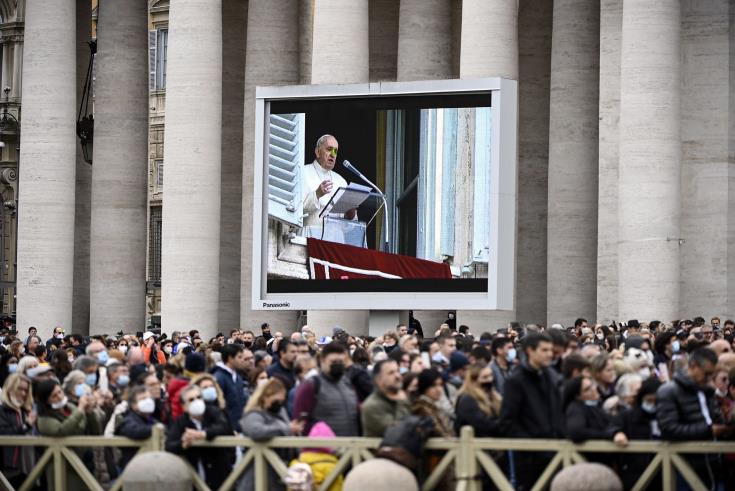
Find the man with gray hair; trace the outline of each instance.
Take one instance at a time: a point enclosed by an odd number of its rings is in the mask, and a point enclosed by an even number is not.
[[[308,236],[321,237],[321,221],[319,215],[337,190],[341,187],[347,187],[347,182],[343,177],[334,171],[339,145],[334,136],[327,134],[322,136],[317,140],[315,148],[315,159],[312,163],[305,166],[302,175],[302,189],[304,220],[304,234]],[[344,214],[344,218],[353,220],[356,216],[356,210],[352,209]]]

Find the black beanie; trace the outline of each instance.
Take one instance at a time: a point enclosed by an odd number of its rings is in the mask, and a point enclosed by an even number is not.
[[[426,390],[433,386],[437,379],[442,379],[440,372],[433,368],[429,368],[431,369],[426,369],[421,372],[418,377],[418,394],[424,394]]]

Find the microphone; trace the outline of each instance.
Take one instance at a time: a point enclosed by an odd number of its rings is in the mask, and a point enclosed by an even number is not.
[[[385,238],[384,251],[389,252],[390,245],[389,234],[390,227],[389,226],[389,218],[387,210],[387,202],[384,194],[379,187],[368,179],[351,163],[347,160],[343,160],[343,166],[362,180],[371,186],[380,196],[383,202],[385,219],[384,223],[385,227]]]

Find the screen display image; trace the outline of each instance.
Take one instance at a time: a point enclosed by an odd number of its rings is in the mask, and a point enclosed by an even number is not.
[[[475,308],[498,308],[498,279],[503,276],[502,289],[512,288],[515,211],[515,101],[511,110],[501,111],[499,84],[485,81],[486,89],[454,87],[458,81],[446,81],[419,92],[411,83],[391,83],[387,90],[376,90],[375,85],[331,87],[301,87],[259,89],[256,135],[256,162],[264,164],[256,169],[255,190],[256,200],[254,242],[260,246],[254,260],[254,308],[316,308],[313,300],[340,299],[342,308],[377,308],[402,299],[418,309],[422,301],[436,303],[438,296],[452,301],[475,298]],[[500,131],[503,115],[507,120],[512,139]],[[503,142],[514,147],[505,151],[513,161],[503,162]],[[503,244],[511,244],[503,257]]]

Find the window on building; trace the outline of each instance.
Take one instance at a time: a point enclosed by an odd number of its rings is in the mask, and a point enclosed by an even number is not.
[[[168,36],[168,28],[162,28],[149,31],[149,87],[151,91],[158,90],[164,90],[166,86],[167,56]]]
[[[160,281],[161,277],[161,257],[162,223],[162,206],[156,206],[151,208],[150,213],[149,248],[149,256],[148,281]]]
[[[155,162],[155,185],[159,190],[162,189],[163,183],[164,162],[163,159],[157,159]]]

